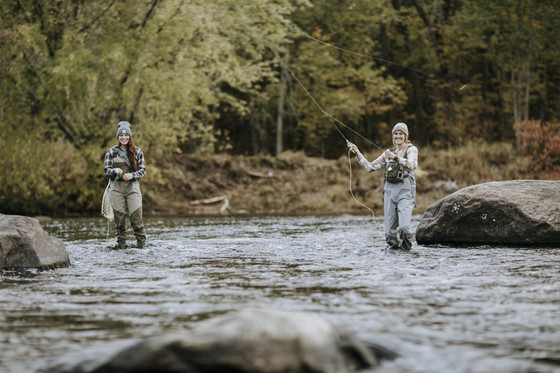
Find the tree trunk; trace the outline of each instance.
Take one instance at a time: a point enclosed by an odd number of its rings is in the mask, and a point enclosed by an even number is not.
[[[525,61],[524,71],[525,73],[525,83],[524,114],[524,120],[527,121],[529,120],[529,108],[530,96],[531,78],[530,65],[531,63],[530,50],[529,48]]]
[[[281,63],[280,84],[280,89],[279,94],[277,114],[276,143],[276,156],[280,155],[283,151],[283,118],[285,101],[286,87],[287,83],[288,73],[285,66]],[[289,47],[290,46],[286,45],[285,61],[287,65],[289,62]]]
[[[512,97],[512,108],[514,119],[514,123],[520,123],[522,118],[521,117],[521,108],[520,104],[521,96],[520,87],[521,77],[520,54],[518,46],[516,46],[514,55],[512,61],[511,81]]]
[[[280,155],[283,151],[283,114],[284,102],[285,88],[284,90],[285,82],[285,75],[282,71],[281,75],[280,90],[278,102],[276,128],[276,156]]]

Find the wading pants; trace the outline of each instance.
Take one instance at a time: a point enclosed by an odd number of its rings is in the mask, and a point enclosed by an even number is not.
[[[111,202],[114,212],[114,217],[116,225],[118,247],[124,247],[126,243],[126,214],[130,215],[130,220],[138,245],[145,246],[146,240],[146,234],[142,217],[142,196],[140,188],[140,183],[137,181],[119,181],[117,180],[112,182],[110,197]]]
[[[415,205],[415,182],[414,175],[412,174],[399,183],[394,183],[385,182],[384,187],[384,210],[385,238],[387,243],[392,247],[399,246],[405,249],[410,250],[412,246],[412,242],[414,235],[410,227],[412,212]]]

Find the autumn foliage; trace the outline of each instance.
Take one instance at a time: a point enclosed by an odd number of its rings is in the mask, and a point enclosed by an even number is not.
[[[518,149],[525,155],[529,156],[531,159],[529,166],[529,171],[535,172],[535,176],[542,179],[556,179],[560,177],[560,123],[553,123],[536,120],[518,122],[514,126]]]

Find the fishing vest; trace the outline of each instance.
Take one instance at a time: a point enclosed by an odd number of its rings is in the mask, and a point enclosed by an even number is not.
[[[115,168],[119,168],[125,173],[129,173],[133,172],[130,162],[127,156],[127,151],[123,150],[119,147],[115,147],[116,155],[113,160],[113,167]],[[120,180],[118,177],[115,179]],[[122,179],[122,174],[121,177]]]
[[[395,160],[389,159],[387,162],[385,170],[385,181],[392,183],[398,183],[403,181],[405,177],[406,177],[410,174],[406,171],[404,166],[396,162]],[[403,158],[407,159],[408,146]],[[389,150],[396,154],[396,148],[394,148]]]

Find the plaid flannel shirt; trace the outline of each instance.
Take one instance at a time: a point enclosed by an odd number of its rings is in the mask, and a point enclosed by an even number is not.
[[[105,176],[113,180],[116,174],[115,169],[113,167],[113,162],[117,155],[117,149],[120,145],[116,145],[107,151],[105,155],[104,166],[104,172]],[[143,153],[140,148],[136,147],[136,158],[138,170],[131,173],[132,176],[132,180],[138,180],[142,178],[146,173],[146,167]]]

